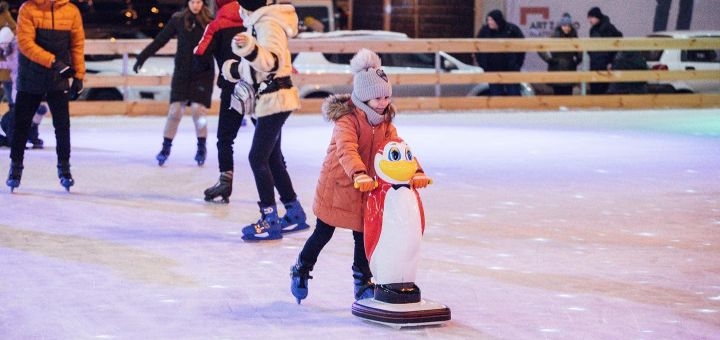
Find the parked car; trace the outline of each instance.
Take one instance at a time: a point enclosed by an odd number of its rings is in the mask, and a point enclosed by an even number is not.
[[[643,53],[646,59],[649,68],[656,70],[711,70],[720,71],[720,49],[696,50],[689,50],[667,49],[663,50],[646,51]],[[720,92],[720,79],[703,81],[681,81],[649,83],[649,91],[656,93],[679,93]],[[720,31],[661,31],[647,36],[654,37],[678,39],[685,39],[720,38]]]
[[[354,53],[347,53],[301,52],[294,56],[293,65],[300,74],[337,73],[351,74],[349,63]],[[436,72],[435,53],[379,53],[386,74],[427,74]],[[406,40],[410,38],[404,33],[372,30],[358,30],[356,31],[337,31],[325,33],[307,32],[299,34],[297,38],[306,40],[319,39],[360,40]],[[301,98],[324,98],[331,94],[350,93],[352,89],[352,85],[342,84],[305,84],[299,88]],[[467,83],[463,84],[441,84],[439,90],[440,96],[470,96],[487,95],[489,87],[487,83]],[[482,68],[464,63],[446,52],[439,52],[441,72],[458,74],[469,73],[480,73],[484,72]],[[393,84],[393,96],[403,97],[436,96],[436,84]],[[534,93],[529,84],[523,84],[523,95],[530,95]]]

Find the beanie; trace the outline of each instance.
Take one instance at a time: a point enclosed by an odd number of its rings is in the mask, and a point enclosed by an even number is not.
[[[267,4],[267,0],[237,0],[237,1],[240,5],[240,6],[248,11],[254,11],[266,5]]]
[[[572,18],[569,13],[564,13],[561,18],[559,22],[559,25],[564,26],[572,26]]]
[[[0,29],[0,43],[9,43],[13,40],[14,36],[13,32],[12,31],[9,27],[5,26]]]
[[[392,87],[386,74],[381,68],[381,61],[379,56],[368,49],[362,48],[357,53],[350,61],[351,70],[354,74],[353,83],[353,91],[352,95],[361,101],[365,102],[372,99],[392,96]]]
[[[604,17],[604,15],[601,11],[599,7],[592,7],[589,11],[587,16],[590,17],[594,17],[600,19]]]

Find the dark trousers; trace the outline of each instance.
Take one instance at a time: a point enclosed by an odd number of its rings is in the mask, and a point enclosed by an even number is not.
[[[606,94],[608,90],[609,87],[609,83],[590,83],[589,87],[589,91],[588,94],[595,95],[599,95]]]
[[[296,200],[297,196],[293,188],[292,184],[281,149],[281,134],[283,125],[289,116],[291,112],[287,111],[258,118],[256,124],[253,138],[249,154],[249,161],[254,177],[260,201],[259,204],[263,207],[275,205],[275,193],[274,188],[278,190],[281,202],[286,203]]]
[[[520,84],[489,84],[489,88],[490,96],[521,96],[521,89]]]
[[[552,86],[553,90],[554,95],[571,95],[573,90],[573,86],[571,85],[554,85]]]
[[[221,89],[219,117],[217,132],[217,144],[219,168],[220,172],[233,171],[234,169],[233,146],[243,119],[243,115],[239,113],[230,107],[230,101],[231,95],[234,89],[234,84],[230,84],[233,85]]]
[[[332,237],[336,227],[330,225],[317,218],[316,226],[312,234],[307,240],[299,256],[302,263],[311,269],[317,261],[319,254]],[[364,241],[364,234],[359,232],[353,231],[354,245],[354,250],[353,265],[357,267],[365,276],[372,277],[369,265],[365,250]]]
[[[12,162],[22,164],[24,159],[25,145],[29,135],[33,117],[40,104],[43,99],[43,94],[37,94],[20,91],[18,91],[15,103],[15,117],[11,147],[10,157]],[[70,144],[70,124],[69,109],[67,93],[64,91],[55,91],[46,93],[46,99],[52,115],[52,119],[55,132],[56,142],[56,151],[58,163],[68,163],[70,158],[71,145]]]

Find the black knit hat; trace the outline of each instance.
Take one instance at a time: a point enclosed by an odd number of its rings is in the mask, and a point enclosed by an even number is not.
[[[604,17],[604,15],[601,11],[599,7],[592,7],[588,12],[587,16],[590,17],[594,17],[600,19]]]
[[[241,7],[249,11],[254,11],[266,5],[267,4],[267,0],[237,0],[237,1]]]

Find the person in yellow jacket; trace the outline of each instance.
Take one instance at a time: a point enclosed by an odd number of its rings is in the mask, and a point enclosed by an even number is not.
[[[80,10],[68,0],[28,0],[23,3],[18,12],[17,41],[20,53],[19,58],[15,111],[14,134],[11,143],[11,162],[9,174],[6,183],[12,191],[20,185],[23,168],[25,145],[31,125],[33,115],[45,96],[51,112],[56,139],[57,169],[61,185],[67,190],[74,184],[70,169],[70,121],[68,100],[77,98],[83,89],[83,80],[85,75],[84,48],[85,37]]]

